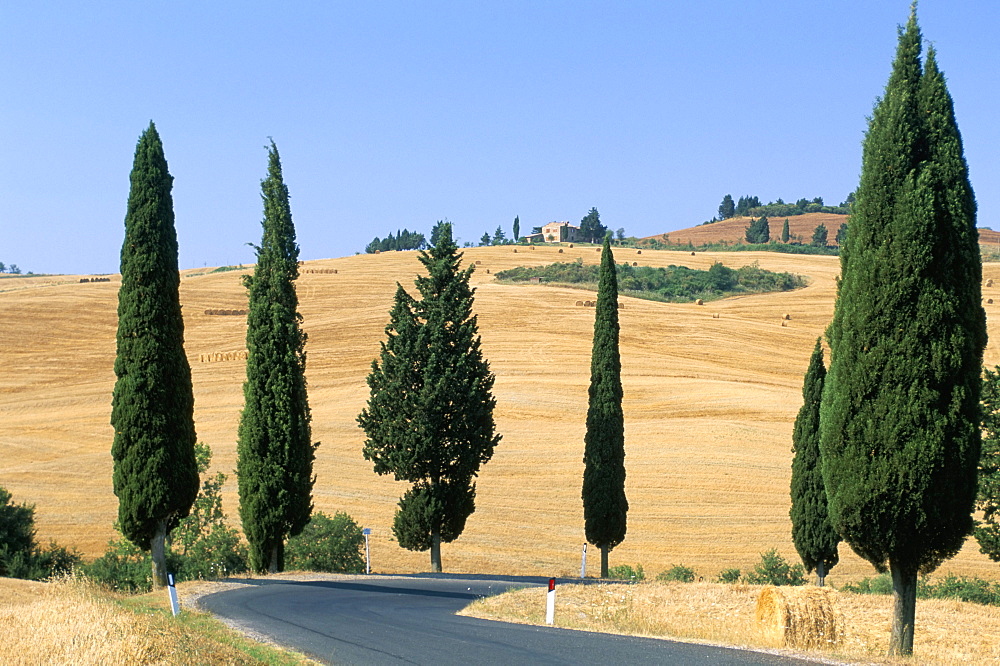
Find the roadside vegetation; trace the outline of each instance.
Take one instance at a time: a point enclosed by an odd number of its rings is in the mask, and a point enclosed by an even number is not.
[[[616,265],[619,293],[635,297],[667,302],[689,302],[696,299],[715,300],[735,295],[787,291],[806,286],[805,278],[789,273],[777,273],[763,269],[756,263],[733,270],[716,261],[707,271],[672,265],[667,267],[633,266],[626,263]],[[537,278],[543,283],[596,290],[599,266],[577,262],[556,263],[541,267],[520,267],[498,272],[497,280],[513,283],[525,283]]]

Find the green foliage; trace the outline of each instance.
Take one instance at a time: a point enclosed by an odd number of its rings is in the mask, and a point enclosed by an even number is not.
[[[89,578],[113,590],[126,593],[144,593],[152,589],[151,558],[149,553],[143,551],[126,539],[120,538],[109,541],[104,554],[92,562],[81,567],[82,572]]]
[[[207,444],[197,443],[195,449],[199,473],[204,479],[200,492],[194,503],[191,514],[180,522],[171,534],[171,545],[176,555],[176,572],[178,580],[213,579],[247,570],[248,552],[237,531],[228,525],[222,507],[221,491],[227,479],[226,475],[218,471],[214,477],[205,477],[211,462],[211,451]]]
[[[838,228],[835,238],[836,243],[840,246],[844,244],[846,241],[848,229],[848,223],[841,223]]]
[[[154,533],[162,534],[188,513],[198,491],[198,476],[194,453],[195,436],[190,368],[183,347],[183,323],[179,298],[178,251],[171,194],[172,183],[159,136],[152,121],[138,142],[132,171],[121,258],[122,283],[119,291],[117,349],[111,419],[114,430],[112,453],[114,461],[113,486],[119,501],[119,522],[124,536],[142,549],[150,549]]]
[[[717,581],[721,583],[725,583],[730,584],[739,582],[741,578],[741,570],[736,568],[727,568],[720,571]]]
[[[741,196],[736,205],[735,212],[737,216],[746,216],[750,214],[750,210],[758,207],[761,205],[757,196]]]
[[[787,291],[805,286],[804,278],[788,273],[775,273],[762,269],[756,263],[733,270],[717,262],[708,271],[672,265],[667,267],[633,266],[626,263],[615,266],[619,293],[646,299],[673,302],[689,302],[695,299],[712,300],[736,294]],[[600,266],[572,262],[552,264],[540,267],[520,267],[498,272],[497,279],[515,282],[527,282],[536,277],[541,277],[544,282],[578,285],[596,288]]]
[[[982,521],[977,521],[974,534],[982,552],[995,561],[1000,561],[1000,365],[993,370],[985,370],[983,380],[982,399],[983,438],[979,464],[979,480],[976,509],[984,514]]]
[[[735,215],[736,206],[731,194],[726,194],[723,199],[718,209],[718,215],[721,220],[729,219]]]
[[[855,552],[884,572],[890,566],[905,586],[913,586],[918,572],[930,572],[958,551],[971,531],[980,445],[980,366],[986,339],[985,317],[981,304],[981,268],[975,223],[975,205],[950,97],[931,50],[921,71],[920,53],[922,38],[914,14],[900,36],[895,62],[884,94],[872,114],[864,144],[861,179],[846,241],[841,250],[841,278],[833,320],[827,332],[832,355],[822,403],[821,444],[831,521]],[[900,627],[912,624],[908,617],[897,617]],[[909,650],[894,638],[893,650]]]
[[[416,232],[411,232],[404,228],[403,230],[398,230],[395,235],[391,233],[384,239],[380,239],[376,236],[365,248],[365,252],[371,254],[378,252],[397,251],[406,250],[423,249],[426,245],[426,241],[424,235]]]
[[[497,246],[507,244],[507,240],[505,234],[502,229],[502,227],[498,225],[491,240],[490,245]]]
[[[752,219],[750,223],[746,228],[745,233],[745,239],[747,243],[756,244],[764,244],[768,243],[770,239],[769,223],[767,216],[761,216],[760,218]]]
[[[657,575],[656,580],[663,582],[676,581],[686,583],[694,582],[696,575],[694,569],[681,564],[673,566],[669,569]]]
[[[773,549],[761,554],[761,561],[746,576],[745,581],[750,584],[783,586],[782,585],[796,586],[805,584],[805,571],[801,564],[790,565],[774,548]]]
[[[52,541],[46,549],[39,548],[35,541],[34,506],[25,504],[17,505],[11,502],[12,496],[5,488],[0,487],[0,577],[42,580],[58,574],[70,571],[80,562],[80,554],[74,550],[68,550]]]
[[[820,223],[815,228],[812,237],[811,244],[818,247],[826,247],[828,238],[828,230],[824,224]]]
[[[286,548],[286,564],[288,569],[322,572],[345,573],[363,573],[365,569],[365,561],[362,552],[364,545],[364,538],[361,527],[346,513],[338,512],[332,518],[321,512],[315,512],[308,523],[300,534],[289,539]]]
[[[790,238],[789,225],[789,221],[787,216],[784,221],[781,233],[781,243],[788,243]]]
[[[243,264],[236,266],[231,265],[218,267],[209,272],[209,274],[235,271],[244,269]]]
[[[302,330],[295,284],[298,273],[299,252],[290,210],[288,190],[283,180],[279,154],[272,140],[269,150],[268,176],[261,183],[264,206],[263,236],[253,275],[243,278],[249,293],[246,378],[244,385],[244,406],[239,422],[237,472],[239,485],[240,515],[244,532],[250,545],[250,563],[253,571],[282,571],[284,541],[302,531],[312,512],[313,462],[318,444],[311,441],[310,414],[305,376],[305,351],[306,335]]]
[[[643,568],[641,564],[637,564],[634,568],[626,564],[609,567],[608,574],[608,578],[618,580],[642,581],[646,579]]]
[[[921,577],[918,583],[916,596],[920,598],[951,599],[984,605],[1000,606],[1000,583],[972,577],[957,576],[949,574],[937,580]],[[847,583],[840,587],[841,591],[862,594],[889,595],[893,593],[892,575],[885,573],[871,578],[865,578],[855,583]]]
[[[804,379],[803,392],[803,405],[798,412],[793,429],[793,453],[791,487],[791,508],[790,513],[793,541],[807,571],[818,570],[821,579],[839,562],[838,545],[841,539],[829,522],[826,492],[823,483],[819,437],[821,400],[826,371],[823,360],[823,349],[818,338]]]
[[[592,544],[610,550],[622,542],[626,536],[628,504],[625,494],[625,480],[624,419],[622,407],[621,361],[619,348],[618,287],[613,254],[607,236],[604,241],[598,279],[598,286],[586,423],[583,484],[582,489],[586,539]]]
[[[460,270],[461,255],[453,242],[450,225],[442,228],[438,243],[419,257],[428,274],[415,280],[422,299],[414,300],[398,285],[386,332],[387,337],[367,379],[370,390],[369,401],[357,419],[366,436],[363,453],[378,474],[391,474],[414,485],[402,498],[393,529],[401,545],[415,550],[432,549],[432,567],[440,564],[435,561],[435,539],[448,542],[461,534],[468,516],[474,511],[475,479],[481,465],[490,460],[501,437],[494,432],[492,387],[495,379],[482,352],[476,316],[472,312],[474,291],[468,283],[475,266]]]
[[[601,223],[599,213],[596,208],[591,208],[587,215],[581,221],[579,235],[583,241],[595,243],[601,241],[607,234],[607,227]]]
[[[512,240],[517,243],[521,238],[519,216],[516,216],[513,223],[512,236]]]

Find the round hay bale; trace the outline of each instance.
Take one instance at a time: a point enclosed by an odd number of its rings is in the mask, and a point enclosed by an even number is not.
[[[695,252],[693,250],[691,253],[691,256],[695,256]]]
[[[564,251],[561,247],[558,251],[558,253],[563,253]]]
[[[583,306],[584,304],[585,303],[581,300],[577,300],[579,301],[576,301],[576,306]]]
[[[700,298],[695,301],[695,304],[700,306],[703,305],[704,305],[704,303],[703,299],[700,299]]]
[[[638,265],[638,263],[637,262],[633,262],[632,265],[633,267],[637,267]]]
[[[513,251],[515,253],[519,252],[518,251],[517,248],[514,248]]]
[[[992,287],[993,285],[993,281],[992,279],[988,279],[986,283],[987,288],[988,287]]]
[[[481,265],[482,263],[482,261],[480,260],[478,260],[474,263],[477,265]]]
[[[602,251],[602,248],[596,248],[596,252],[599,253]]]
[[[486,274],[490,274],[490,269],[487,268],[486,270]]]
[[[573,248],[574,246],[571,242],[568,246],[569,248]]]
[[[532,244],[530,248],[533,251],[535,248],[534,244]]]
[[[784,320],[791,320],[791,318],[790,314],[787,313],[782,316],[783,321]]]
[[[784,320],[781,321],[781,326],[784,327],[788,326],[787,325],[787,322]]]
[[[836,606],[835,593],[831,588],[810,586],[796,587],[778,587],[770,586],[763,589],[758,599],[755,614],[756,625],[762,639],[766,642],[777,647],[818,648],[829,648],[838,644],[843,638],[843,618]]]
[[[987,299],[987,304],[993,304],[993,299]]]

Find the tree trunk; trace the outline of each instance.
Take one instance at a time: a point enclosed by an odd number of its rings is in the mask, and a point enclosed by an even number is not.
[[[817,579],[817,585],[821,587],[825,586],[825,578],[827,573],[826,568],[824,562],[819,562],[816,567]]]
[[[268,569],[268,574],[274,574],[280,572],[279,563],[279,544],[272,545]]]
[[[890,563],[894,594],[893,616],[889,652],[889,656],[912,656],[913,652],[917,571],[903,568]]]
[[[154,588],[162,588],[167,586],[167,576],[165,552],[165,541],[167,533],[167,520],[163,519],[158,522],[154,533],[150,543],[152,567],[152,583]]]
[[[609,548],[605,545],[600,546],[601,552],[601,578],[603,579],[608,577],[608,560]]]
[[[431,573],[438,573],[442,572],[441,557],[441,542],[440,533],[435,531],[431,535]]]

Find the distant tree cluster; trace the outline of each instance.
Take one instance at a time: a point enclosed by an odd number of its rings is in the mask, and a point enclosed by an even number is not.
[[[740,216],[761,217],[759,216],[782,217],[801,215],[808,213],[818,213],[849,214],[854,200],[853,192],[838,206],[826,206],[822,197],[816,197],[812,199],[800,198],[793,204],[784,202],[781,198],[763,205],[757,196],[743,196],[734,202],[732,195],[726,193],[718,209],[718,218],[713,218],[709,223]]]
[[[0,262],[0,273],[21,274],[21,269],[15,264],[11,264],[9,267],[2,262]]]
[[[402,250],[424,249],[427,244],[424,234],[415,232],[411,232],[404,228],[395,234],[390,233],[386,238],[382,239],[376,236],[365,248],[366,253],[373,254],[376,252],[382,252]]]
[[[770,236],[769,222],[767,216],[762,216],[759,218],[753,219],[745,231],[745,238],[748,243],[755,244],[764,244],[769,242]]]
[[[607,235],[608,231],[607,227],[601,223],[599,213],[596,208],[591,208],[587,215],[581,221],[579,235],[582,240],[589,242],[599,242]]]

